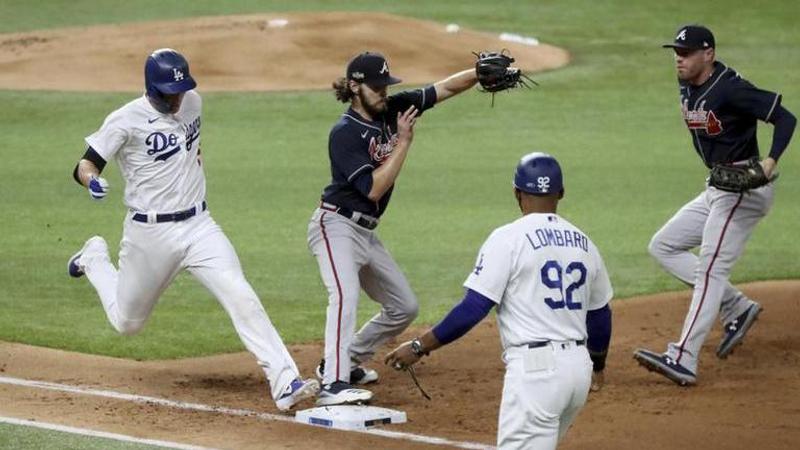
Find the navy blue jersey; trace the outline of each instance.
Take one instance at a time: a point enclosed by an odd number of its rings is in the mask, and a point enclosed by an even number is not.
[[[700,86],[693,86],[686,82],[680,81],[681,106],[683,117],[692,136],[693,143],[697,152],[709,168],[716,164],[739,161],[759,156],[759,152],[756,133],[757,120],[768,121],[773,113],[781,102],[781,96],[775,93],[759,89],[743,78],[734,70],[719,62],[715,62],[711,77]]]
[[[378,202],[371,201],[368,196],[371,185],[372,171],[378,167],[391,155],[397,140],[397,113],[406,111],[412,104],[419,110],[418,117],[424,111],[433,107],[436,102],[436,93],[433,85],[422,89],[405,91],[388,97],[387,108],[382,116],[373,121],[365,119],[351,108],[346,111],[332,129],[329,136],[329,153],[332,182],[323,190],[322,201],[338,206],[361,212],[374,217],[380,217],[388,205],[394,186],[389,189]]]

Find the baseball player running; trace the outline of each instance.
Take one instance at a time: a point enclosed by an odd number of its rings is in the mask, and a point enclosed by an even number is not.
[[[499,449],[554,449],[586,401],[592,378],[592,369],[602,376],[611,332],[611,311],[608,303],[612,296],[612,287],[602,259],[596,247],[587,235],[556,213],[558,202],[564,195],[562,172],[556,159],[545,153],[532,153],[523,157],[517,166],[514,178],[514,193],[523,216],[515,221],[494,230],[480,249],[475,267],[465,281],[466,295],[442,321],[420,337],[401,345],[386,356],[385,362],[398,370],[407,368],[428,353],[461,337],[485,317],[495,305],[506,367],[497,441]]]
[[[337,100],[351,104],[332,129],[329,136],[329,153],[332,180],[322,193],[321,203],[313,214],[308,227],[308,245],[319,266],[321,277],[329,296],[326,321],[324,358],[317,371],[324,383],[317,404],[328,405],[365,402],[371,399],[372,392],[352,387],[378,380],[377,371],[361,367],[386,340],[401,333],[417,316],[418,302],[402,271],[378,238],[375,229],[390,200],[396,180],[402,168],[412,142],[414,122],[425,110],[472,87],[477,81],[475,69],[465,70],[427,87],[387,95],[387,87],[402,81],[390,75],[388,62],[381,54],[366,52],[355,56],[347,65],[346,76],[333,83]],[[381,311],[355,333],[357,304],[362,287],[371,299],[381,304]]]
[[[757,88],[728,66],[715,60],[715,38],[708,28],[698,25],[680,27],[673,42],[663,46],[673,48],[680,89],[681,109],[697,153],[712,172],[706,189],[676,213],[652,238],[649,251],[667,271],[682,281],[694,286],[691,304],[678,341],[670,343],[664,355],[641,348],[633,354],[640,364],[683,386],[695,384],[700,350],[718,313],[724,326],[723,336],[715,355],[725,359],[743,339],[761,311],[761,307],[730,284],[729,274],[756,225],[767,213],[772,205],[777,161],[788,145],[796,124],[796,118],[781,105],[781,95]],[[756,135],[757,119],[774,124],[772,146],[767,157],[760,162]],[[700,253],[696,256],[689,251],[698,245]],[[746,180],[750,175],[755,175],[756,183]],[[745,179],[739,186],[738,178]]]
[[[150,54],[145,63],[145,94],[110,114],[99,130],[86,138],[87,150],[75,169],[74,178],[88,189],[92,198],[98,200],[106,196],[109,186],[100,174],[109,160],[116,159],[125,182],[124,203],[130,209],[125,219],[117,270],[110,261],[107,244],[101,236],[93,236],[68,262],[69,275],[77,278],[85,274],[97,291],[110,323],[120,334],[133,335],[142,329],[160,295],[182,269],[186,269],[213,293],[228,313],[236,330],[247,349],[256,356],[270,383],[272,396],[280,410],[288,410],[303,399],[314,397],[319,389],[317,380],[301,380],[297,368],[254,291],[244,276],[236,252],[222,230],[210,216],[205,199],[205,179],[200,156],[201,99],[185,58],[173,49],[160,49]]]

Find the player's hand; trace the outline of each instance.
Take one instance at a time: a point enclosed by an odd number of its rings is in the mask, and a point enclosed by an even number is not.
[[[400,345],[387,355],[384,360],[385,364],[397,370],[402,370],[409,366],[410,366],[419,361],[420,357],[413,353],[411,346],[411,340]]]
[[[594,372],[593,370],[592,375],[590,388],[590,392],[597,392],[601,390],[604,384],[604,371]]]
[[[413,139],[413,128],[416,122],[416,118],[419,111],[416,107],[412,105],[404,113],[398,113],[397,125],[398,131],[397,130],[398,140],[405,140],[410,143]]]
[[[777,163],[772,157],[768,157],[760,162],[765,175],[766,175],[767,179],[771,179]]]
[[[97,200],[102,200],[107,194],[109,190],[109,184],[104,178],[100,177],[92,176],[90,179],[88,189],[92,199]]]

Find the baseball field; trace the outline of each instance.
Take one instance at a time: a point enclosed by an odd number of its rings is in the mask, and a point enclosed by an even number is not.
[[[92,235],[105,236],[115,256],[124,217],[121,179],[115,166],[104,172],[113,190],[103,202],[94,202],[72,179],[72,169],[85,150],[83,138],[97,129],[107,114],[139,94],[143,61],[149,51],[163,46],[184,49],[204,100],[203,153],[211,212],[235,246],[247,276],[304,374],[310,375],[321,354],[327,296],[305,242],[307,222],[329,177],[327,133],[343,108],[325,86],[343,71],[348,56],[365,49],[381,50],[392,60],[392,72],[416,87],[470,65],[477,45],[508,46],[540,86],[490,97],[474,90],[435,108],[419,120],[415,141],[378,234],[402,267],[421,302],[420,316],[404,338],[435,322],[462,296],[462,284],[487,233],[519,215],[511,190],[511,177],[519,156],[538,149],[554,154],[564,166],[566,195],[558,211],[589,234],[605,258],[615,290],[615,326],[605,390],[592,396],[562,446],[574,449],[675,448],[793,448],[800,437],[800,345],[800,247],[794,233],[800,220],[800,159],[796,137],[781,160],[775,205],[756,229],[731,278],[766,309],[744,344],[729,360],[717,361],[711,348],[703,354],[698,387],[684,390],[637,367],[630,354],[638,346],[660,349],[679,334],[690,294],[646,253],[650,236],[682,205],[702,190],[706,174],[681,120],[671,52],[661,49],[681,23],[702,22],[715,31],[718,57],[763,88],[782,93],[785,108],[800,113],[800,10],[792,1],[756,2],[494,1],[381,2],[353,1],[338,5],[323,1],[133,1],[110,5],[99,0],[29,2],[2,0],[0,4],[0,211],[0,382],[0,416],[212,448],[433,448],[441,444],[479,448],[494,443],[503,372],[496,327],[492,317],[459,342],[426,358],[417,373],[435,400],[424,401],[407,378],[373,363],[383,377],[375,389],[377,405],[406,410],[410,423],[389,429],[402,434],[349,434],[284,423],[268,396],[262,373],[244,350],[224,310],[190,275],[179,276],[160,301],[143,332],[133,337],[118,336],[110,326],[89,282],[68,277],[65,262]],[[81,437],[70,431],[42,430],[0,419],[0,448],[148,448],[146,443],[125,443],[110,437]],[[537,38],[542,44],[531,48],[497,39],[501,32]],[[154,402],[153,398],[218,407],[213,412]],[[378,310],[365,296],[358,311],[361,323]],[[771,141],[771,126],[760,126],[762,155]],[[289,18],[285,26],[269,27],[270,20]],[[707,345],[716,345],[720,330],[713,330]],[[459,24],[459,32],[444,33],[447,24]],[[101,396],[100,391],[140,397]]]

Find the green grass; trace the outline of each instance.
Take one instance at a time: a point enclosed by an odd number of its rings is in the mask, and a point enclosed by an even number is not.
[[[537,149],[554,153],[564,165],[567,195],[559,211],[591,235],[605,257],[618,297],[684,288],[658,268],[645,251],[650,236],[683,204],[700,192],[705,174],[680,118],[670,54],[659,48],[683,21],[706,22],[716,33],[720,57],[762,88],[783,92],[787,108],[800,113],[799,11],[790,0],[758,5],[747,2],[599,2],[557,1],[531,3],[507,0],[489,3],[473,1],[411,2],[349,2],[347,8],[380,10],[492,30],[524,33],[569,49],[575,57],[572,66],[536,76],[540,89],[499,95],[492,110],[487,96],[472,91],[436,107],[420,120],[414,145],[378,234],[407,274],[423,305],[419,323],[434,323],[461,296],[461,284],[472,266],[478,248],[492,229],[519,216],[509,182],[519,155]],[[105,236],[115,254],[124,212],[118,169],[107,170],[114,191],[104,203],[94,203],[71,179],[71,170],[83,151],[83,137],[97,129],[107,113],[130,99],[132,94],[107,94],[0,91],[0,157],[0,226],[3,232],[0,248],[0,339],[146,360],[241,350],[241,345],[220,305],[188,275],[180,276],[162,298],[144,332],[133,338],[118,337],[107,323],[93,288],[84,280],[73,281],[65,275],[65,262],[93,233]],[[305,245],[307,221],[328,178],[327,134],[342,108],[327,92],[291,93],[204,94],[203,145],[211,211],[237,249],[247,275],[286,342],[322,338],[326,298],[315,263]],[[50,27],[175,18],[184,16],[334,8],[327,2],[121,2],[114,8],[97,8],[98,0],[67,2],[3,2],[0,31],[10,32]],[[781,177],[774,209],[758,227],[733,275],[733,281],[798,277],[798,243],[791,236],[800,216],[794,199],[800,198],[800,158],[794,143],[780,163]],[[362,321],[375,311],[374,303],[362,300],[360,316]],[[763,153],[770,141],[771,127],[765,126],[760,136]]]
[[[23,426],[0,423],[0,441],[2,448],[22,450],[28,449],[45,450],[79,449],[86,450],[150,450],[163,449],[167,447],[138,444],[103,438],[84,436],[64,432],[40,429],[27,426]]]

